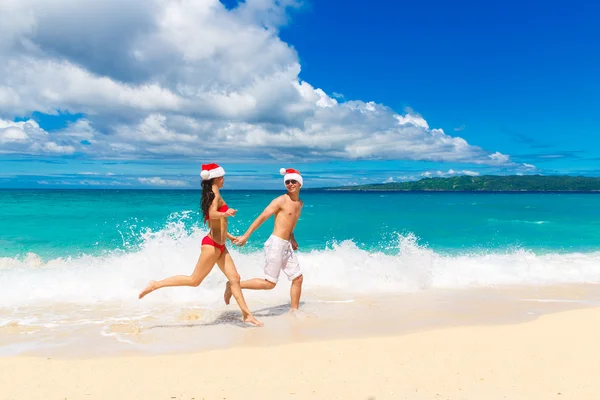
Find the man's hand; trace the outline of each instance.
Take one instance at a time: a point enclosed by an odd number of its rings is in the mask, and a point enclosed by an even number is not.
[[[298,248],[298,243],[294,240],[291,241],[292,248],[293,250],[297,250]]]
[[[240,247],[245,245],[248,239],[249,238],[245,235],[243,235],[238,237],[232,242],[236,245],[239,246],[241,246]]]

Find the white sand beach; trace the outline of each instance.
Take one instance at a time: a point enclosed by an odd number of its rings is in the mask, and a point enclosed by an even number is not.
[[[600,351],[597,341],[600,336],[600,308],[587,308],[544,315],[531,321],[499,325],[449,327],[392,336],[328,340],[267,346],[244,346],[185,354],[73,358],[15,356],[0,359],[0,400],[52,399],[195,399],[473,399],[527,399],[595,399],[600,392],[597,367]]]

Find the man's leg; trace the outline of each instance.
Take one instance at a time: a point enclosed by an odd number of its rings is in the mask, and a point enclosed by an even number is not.
[[[290,290],[291,304],[291,309],[294,310],[298,310],[299,307],[299,303],[301,295],[303,279],[303,275],[301,275],[293,279]]]
[[[303,279],[303,275],[300,267],[298,258],[294,251],[290,247],[291,253],[286,261],[283,271],[292,282],[290,290],[291,306],[291,311],[298,311],[299,305],[301,295]]]

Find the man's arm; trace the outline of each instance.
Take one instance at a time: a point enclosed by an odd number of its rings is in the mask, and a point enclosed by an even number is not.
[[[272,201],[263,211],[253,222],[244,234],[237,239],[235,243],[238,245],[243,246],[249,238],[253,232],[257,229],[268,219],[277,212],[278,212],[282,205],[283,200],[283,196],[280,196]]]

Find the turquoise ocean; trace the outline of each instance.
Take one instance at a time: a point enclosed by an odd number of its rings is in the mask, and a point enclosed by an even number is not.
[[[307,190],[301,196],[305,204],[295,235],[300,246],[298,257],[305,275],[304,301],[349,301],[361,297],[414,293],[440,289],[460,290],[503,285],[533,286],[571,284],[595,284],[600,282],[600,195],[586,194],[354,192]],[[102,327],[100,334],[107,336],[114,334],[105,324],[141,320],[150,316],[164,322],[176,311],[192,307],[205,311],[194,318],[209,320],[215,316],[206,310],[221,310],[224,278],[217,267],[199,288],[169,288],[151,294],[140,303],[136,296],[149,280],[191,272],[199,254],[200,242],[206,231],[199,214],[200,192],[187,190],[0,190],[0,328],[18,327],[19,341],[27,350],[34,346],[22,336],[34,337],[43,329],[89,325]],[[223,198],[239,212],[230,221],[230,232],[240,235],[269,202],[282,192],[223,190]],[[227,243],[243,279],[261,276],[263,263],[262,246],[270,233],[273,223],[272,219],[260,228],[242,249]],[[245,293],[251,304],[274,305],[287,302],[289,285],[282,274],[281,284],[272,292]]]

